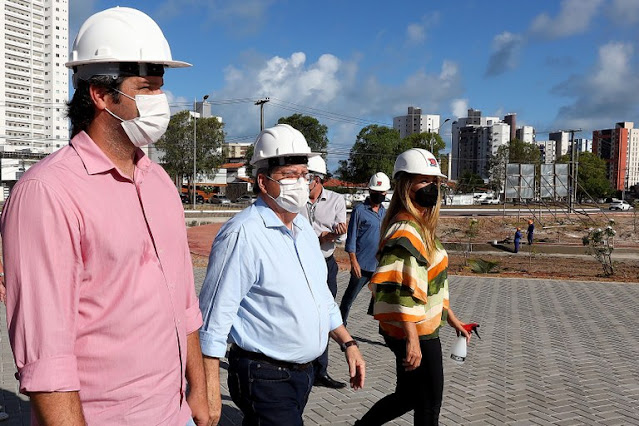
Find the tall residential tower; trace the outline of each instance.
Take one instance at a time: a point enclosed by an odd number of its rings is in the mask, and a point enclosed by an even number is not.
[[[40,156],[50,153],[68,144],[69,130],[65,104],[68,99],[69,84],[68,71],[64,65],[68,58],[69,45],[68,34],[68,0],[0,0],[2,6],[0,30],[4,41],[0,51],[0,140],[1,179],[3,186],[10,186],[19,178],[22,172]]]

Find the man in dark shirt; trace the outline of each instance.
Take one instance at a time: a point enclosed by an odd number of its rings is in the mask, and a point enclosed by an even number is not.
[[[376,255],[380,239],[381,224],[386,212],[382,204],[390,187],[390,180],[384,173],[379,172],[371,177],[368,187],[370,194],[364,203],[360,204],[353,209],[349,223],[345,251],[348,252],[351,264],[351,275],[349,283],[340,303],[340,311],[345,325],[346,323],[350,308],[360,291],[370,279],[377,266]]]
[[[533,244],[533,239],[534,227],[535,229],[534,223],[532,219],[530,219],[529,221],[528,219],[527,238],[528,244],[531,245]]]

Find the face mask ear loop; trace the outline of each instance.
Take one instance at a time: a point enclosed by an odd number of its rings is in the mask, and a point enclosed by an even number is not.
[[[110,114],[110,115],[119,120],[122,122],[126,121],[124,120],[112,112],[107,108],[104,109]]]

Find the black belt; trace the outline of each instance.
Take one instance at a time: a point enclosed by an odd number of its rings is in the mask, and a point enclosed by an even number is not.
[[[235,353],[240,356],[256,361],[261,361],[276,366],[281,367],[292,370],[304,370],[312,366],[312,362],[301,364],[278,360],[274,359],[263,354],[249,351],[243,349],[234,343],[233,343],[230,348],[231,353]]]

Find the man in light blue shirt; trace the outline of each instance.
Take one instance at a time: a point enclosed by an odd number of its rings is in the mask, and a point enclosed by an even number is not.
[[[329,335],[340,344],[348,362],[351,386],[356,389],[363,387],[365,371],[364,363],[356,343],[342,324],[340,312],[326,284],[327,270],[317,237],[308,221],[298,214],[308,201],[308,180],[307,159],[312,155],[302,134],[288,125],[281,124],[261,132],[256,141],[251,162],[256,171],[255,191],[260,195],[254,204],[228,221],[219,232],[212,247],[207,274],[200,295],[200,306],[204,319],[200,334],[209,398],[209,406],[216,410],[220,405],[219,376],[219,358],[225,357],[228,341],[232,344],[229,353],[229,389],[233,400],[244,414],[244,425],[302,425],[302,414],[312,386],[314,375],[312,361],[325,351]]]

